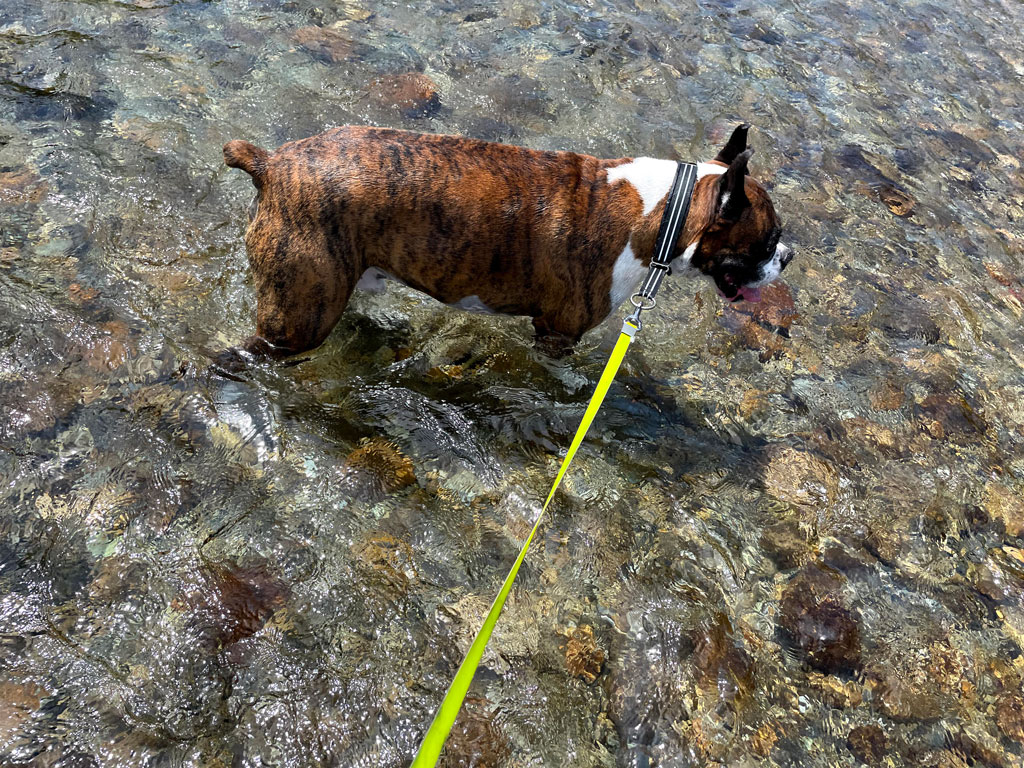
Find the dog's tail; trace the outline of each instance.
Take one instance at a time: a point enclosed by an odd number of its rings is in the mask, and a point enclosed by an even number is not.
[[[264,150],[248,142],[240,140],[233,140],[224,145],[223,150],[225,162],[227,166],[241,169],[249,173],[255,186],[261,188],[266,173],[269,154]]]

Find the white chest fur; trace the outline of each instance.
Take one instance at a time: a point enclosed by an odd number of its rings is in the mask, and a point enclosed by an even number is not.
[[[641,157],[607,171],[607,180],[610,185],[622,180],[627,181],[639,194],[643,203],[643,215],[647,216],[669,192],[677,167],[677,162]],[[634,254],[628,242],[614,264],[610,297],[613,310],[633,294],[648,270],[642,260]],[[697,177],[698,181],[706,175],[720,175],[728,169],[724,166],[710,163],[699,163]],[[696,243],[690,245],[685,256],[692,256]]]

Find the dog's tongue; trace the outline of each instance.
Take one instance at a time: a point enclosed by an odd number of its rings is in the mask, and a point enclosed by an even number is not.
[[[746,287],[741,287],[738,291],[743,300],[754,303],[761,301],[761,291],[759,287],[754,288]]]

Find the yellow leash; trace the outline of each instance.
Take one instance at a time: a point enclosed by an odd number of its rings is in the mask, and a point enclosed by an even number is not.
[[[697,177],[697,165],[690,163],[679,163],[668,195],[647,277],[630,300],[636,310],[624,321],[622,330],[537,519],[491,607],[466,656],[462,662],[421,744],[411,768],[434,768],[450,731],[456,719],[490,637],[502,610],[515,578],[552,499],[599,409],[633,338],[641,326],[640,314],[655,307],[655,295],[675,256],[677,243],[684,227]]]
[[[628,318],[605,367],[583,417],[535,523],[517,557],[471,646],[460,666],[427,732],[410,768],[434,768],[450,731],[453,726],[491,635],[500,615],[515,578],[552,499],[599,409],[633,338],[640,326],[638,312],[632,317]]]

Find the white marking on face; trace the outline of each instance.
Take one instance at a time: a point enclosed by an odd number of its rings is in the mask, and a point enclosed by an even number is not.
[[[670,268],[674,271],[686,271],[692,269],[692,259],[699,245],[699,239],[689,245],[680,256],[677,257],[670,262]]]
[[[640,259],[636,257],[629,243],[627,243],[624,249],[617,258],[613,268],[612,283],[610,292],[611,308],[614,309],[633,294],[648,271],[648,269]]]
[[[677,163],[669,160],[662,160],[646,157],[639,157],[628,163],[607,170],[607,180],[609,184],[622,180],[628,181],[636,190],[640,196],[643,204],[643,215],[647,216],[669,192],[676,173]]]
[[[355,286],[356,289],[369,293],[382,293],[386,288],[385,281],[389,280],[404,285],[405,283],[393,275],[385,271],[372,266],[364,272]]]
[[[487,305],[476,295],[472,295],[463,298],[456,302],[449,305],[449,306],[473,313],[480,314],[495,314],[495,311]]]
[[[762,263],[761,268],[761,277],[756,281],[745,286],[754,289],[771,283],[781,275],[783,259],[790,253],[790,248],[783,243],[780,242],[777,246],[772,258]]]

